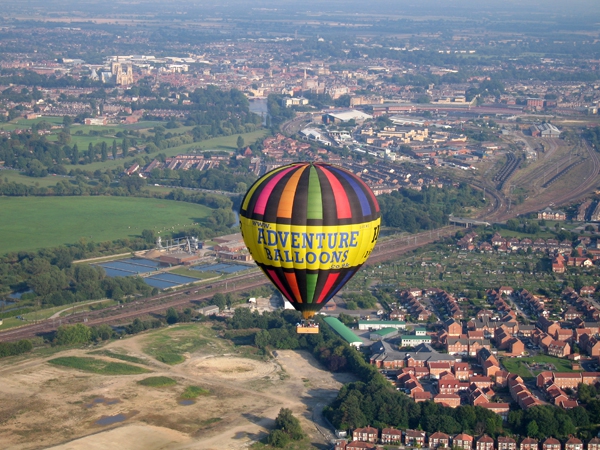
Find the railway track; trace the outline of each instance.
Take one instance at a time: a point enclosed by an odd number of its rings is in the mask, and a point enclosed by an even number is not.
[[[209,286],[194,288],[158,296],[150,299],[136,301],[96,311],[79,313],[59,319],[50,319],[37,323],[0,332],[0,341],[15,341],[45,334],[56,330],[60,325],[80,323],[84,323],[89,326],[125,323],[138,317],[165,312],[169,307],[182,307],[188,305],[193,305],[211,298],[216,293],[234,293],[261,286],[269,283],[261,272],[258,271],[214,283]],[[422,246],[433,242],[440,238],[449,236],[455,233],[458,227],[448,226],[439,229],[408,236],[389,239],[382,241],[369,258],[367,265],[379,263],[391,259]]]

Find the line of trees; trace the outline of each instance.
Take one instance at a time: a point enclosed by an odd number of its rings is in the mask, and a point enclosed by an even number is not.
[[[433,187],[425,187],[420,191],[408,189],[403,189],[379,196],[378,201],[380,205],[383,225],[411,232],[434,229],[447,225],[449,214],[459,214],[469,207],[481,207],[483,203],[480,192],[465,184],[461,184],[457,187],[441,189]]]

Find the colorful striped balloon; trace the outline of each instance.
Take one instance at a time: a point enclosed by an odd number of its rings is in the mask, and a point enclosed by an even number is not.
[[[274,170],[261,177],[247,192],[242,202],[240,213],[240,228],[246,245],[255,261],[274,285],[306,319],[310,318],[332,298],[357,271],[366,260],[374,248],[380,230],[380,210],[375,196],[362,180],[351,173],[337,166],[319,163],[294,163]]]

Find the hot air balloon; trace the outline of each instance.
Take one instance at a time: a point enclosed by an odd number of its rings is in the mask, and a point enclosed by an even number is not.
[[[293,163],[268,172],[250,187],[241,204],[240,217],[240,226],[243,239],[255,262],[286,299],[303,315],[304,320],[297,330],[304,333],[319,332],[311,318],[341,289],[366,261],[375,246],[380,231],[380,210],[375,196],[362,180],[351,173],[337,166],[320,163]]]

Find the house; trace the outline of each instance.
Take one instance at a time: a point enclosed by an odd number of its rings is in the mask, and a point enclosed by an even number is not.
[[[461,335],[462,333],[462,325],[454,319],[452,318],[448,318],[444,323],[444,328],[449,336],[453,337],[457,337]]]
[[[452,444],[453,448],[465,450],[472,450],[473,444],[473,437],[464,433],[462,433],[455,436],[452,440]]]
[[[452,369],[450,362],[446,361],[442,361],[438,362],[428,362],[429,372],[429,377],[432,379],[438,379],[442,373],[446,372],[450,372]]]
[[[359,428],[355,429],[352,434],[354,440],[357,441],[377,443],[378,439],[378,429],[373,427],[367,426],[369,427]]]
[[[376,444],[359,441],[353,441],[348,443],[347,443],[345,447],[339,450],[374,450],[378,449]]]
[[[452,371],[456,379],[462,381],[467,380],[469,376],[469,365],[470,364],[461,362],[459,363],[455,363],[452,369]],[[488,375],[486,374],[486,376],[490,376]]]
[[[413,430],[408,430],[410,429],[404,431],[404,444],[412,446],[418,446],[425,447],[426,435],[425,431]]]
[[[477,405],[478,406],[487,409],[501,416],[504,421],[508,420],[508,415],[510,408],[510,404],[508,403],[484,402]]]
[[[561,446],[560,442],[556,439],[551,437],[547,437],[542,443],[542,450],[561,450]]]
[[[392,428],[383,428],[381,434],[381,442],[384,444],[400,444],[402,440],[402,431]]]
[[[571,353],[571,348],[569,342],[564,342],[553,340],[548,347],[547,351],[548,355],[557,357],[562,358],[560,357],[565,357]]]
[[[454,408],[460,406],[461,400],[460,396],[456,394],[441,394],[441,393],[434,396],[433,399],[434,403],[438,403],[444,406]],[[430,442],[431,444],[431,437]]]
[[[519,450],[538,450],[538,442],[537,440],[532,438],[526,437],[521,442],[519,446]]]
[[[589,296],[594,294],[595,290],[596,289],[592,286],[585,286],[580,289],[580,295],[583,296]]]
[[[447,434],[440,432],[435,432],[429,436],[429,448],[435,449],[440,448],[450,448],[450,438]],[[569,449],[572,450],[582,450],[580,449]]]
[[[600,438],[596,437],[594,437],[588,442],[587,446],[587,450],[600,450]]]
[[[494,440],[489,436],[484,434],[482,437],[477,440],[476,445],[476,450],[494,450]]]
[[[498,446],[498,450],[516,450],[516,441],[512,438],[503,436],[499,436],[497,440]]]

